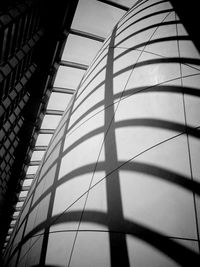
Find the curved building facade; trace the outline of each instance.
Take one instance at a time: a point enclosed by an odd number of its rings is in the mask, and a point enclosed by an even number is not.
[[[6,250],[5,259],[6,266],[86,266],[147,266],[151,267],[162,266],[199,266],[199,213],[200,201],[199,166],[200,146],[199,137],[200,115],[200,56],[170,2],[151,0],[137,2],[116,25],[86,72],[51,141],[30,191],[22,212]]]

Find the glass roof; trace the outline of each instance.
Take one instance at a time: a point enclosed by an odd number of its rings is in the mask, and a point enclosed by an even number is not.
[[[27,170],[27,174],[35,174],[38,168],[38,166],[29,166]]]
[[[71,98],[71,94],[62,93],[56,92],[52,92],[47,106],[47,110],[60,110],[64,111],[69,102]]]
[[[23,186],[24,187],[26,187],[31,185],[32,181],[32,179],[26,179],[25,181],[24,179]]]
[[[47,146],[49,143],[52,136],[52,134],[39,134],[37,139],[35,147],[36,145],[36,147],[39,146]]]
[[[63,53],[62,58],[60,59],[73,62],[77,62],[82,64],[89,65],[92,60],[95,56],[97,52],[101,47],[102,43],[95,40],[80,36],[73,34],[69,34]]]
[[[41,129],[55,129],[57,126],[61,118],[61,116],[57,115],[48,115],[48,114],[44,116],[43,121],[41,127]]]
[[[89,0],[82,0],[81,2],[80,0],[72,23],[72,29],[75,29],[93,34],[99,36],[103,37],[107,37],[107,36],[120,18],[124,15],[125,11],[115,7],[111,6],[99,1]]]
[[[82,77],[85,72],[84,70],[71,67],[61,66],[59,66],[54,84],[54,87],[68,88],[72,89],[76,89],[81,80]]]
[[[43,151],[34,151],[32,154],[31,159],[31,163],[33,161],[37,161],[41,160],[45,152]]]

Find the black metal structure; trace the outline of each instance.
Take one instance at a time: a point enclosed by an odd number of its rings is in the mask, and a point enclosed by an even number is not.
[[[59,61],[60,49],[65,38],[64,30],[69,29],[71,24],[76,7],[78,1],[64,1],[57,4],[51,1],[41,1],[24,0],[20,1],[2,1],[0,9],[0,97],[1,102],[0,109],[0,138],[1,142],[0,149],[0,169],[1,173],[0,182],[0,216],[1,220],[0,225],[0,250],[1,250],[9,227],[24,177],[26,168],[30,158],[32,149],[36,140],[37,134],[49,96],[49,90],[53,75],[56,70],[54,66],[57,61]]]

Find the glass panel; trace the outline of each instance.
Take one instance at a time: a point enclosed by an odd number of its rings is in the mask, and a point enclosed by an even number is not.
[[[79,1],[74,18],[72,24],[72,28],[91,33],[99,36],[106,37],[114,26],[125,13],[125,11],[118,8],[116,8],[100,2],[92,0],[81,0],[83,1]]]
[[[17,202],[16,207],[17,208],[18,208],[22,207],[24,202]]]
[[[32,153],[31,160],[32,161],[37,161],[41,160],[45,152],[43,151],[35,151]]]
[[[57,115],[45,115],[41,126],[41,129],[55,129],[57,126],[61,118],[61,116]]]
[[[70,101],[73,94],[61,93],[53,92],[50,97],[49,100],[47,108],[47,110],[50,109],[56,110],[60,110],[64,111],[67,107]]]
[[[15,211],[13,214],[13,216],[18,216],[20,212],[19,211]],[[10,230],[10,229],[9,228],[9,230]]]
[[[32,182],[33,179],[25,179],[22,186],[30,186]]]
[[[27,170],[27,173],[25,174],[35,174],[38,168],[38,166],[29,166]]]
[[[86,72],[83,70],[69,67],[61,66],[60,66],[58,70],[54,84],[54,87],[60,87],[65,88],[76,89],[81,80],[83,75]]]
[[[36,146],[47,146],[49,143],[52,136],[52,134],[39,134],[36,142]]]
[[[13,228],[11,228],[8,230],[8,234],[11,234],[13,232]],[[16,211],[15,213],[17,213]],[[17,214],[16,216],[18,216]],[[19,215],[19,212],[18,213]]]
[[[102,43],[94,40],[79,36],[71,34],[70,34],[67,39],[67,40],[62,57],[62,60],[70,61],[79,63],[87,65],[89,65],[92,60],[95,56],[97,52],[98,52],[102,45]]]
[[[72,94],[68,94],[62,93],[52,92],[48,103],[47,110],[49,109],[56,110],[60,110],[64,111],[68,105],[69,101],[71,100]]]
[[[26,197],[28,192],[29,191],[21,191],[19,195],[19,197]]]

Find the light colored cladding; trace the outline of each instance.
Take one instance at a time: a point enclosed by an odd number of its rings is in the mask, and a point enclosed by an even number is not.
[[[169,2],[157,1],[141,1],[114,29],[85,75],[58,127],[43,161],[43,165],[38,174],[32,206],[26,214],[30,213],[25,233],[39,234],[42,236],[32,238],[35,242],[33,246],[23,244],[21,255],[21,264],[25,256],[27,265],[37,264],[43,244],[43,232],[48,228],[49,233],[46,254],[46,265],[71,266],[114,266],[115,259],[128,262],[130,266],[168,266],[172,267],[194,263],[199,254],[198,241],[199,209],[200,205],[199,194],[199,158],[200,154],[199,131],[199,79],[200,75],[199,54],[190,39]],[[23,231],[19,229],[18,240]],[[34,242],[29,238],[29,243]]]
[[[70,254],[72,247],[73,241],[76,234],[76,232],[71,231],[69,232],[59,232],[51,233],[50,232],[48,245],[46,259],[46,264],[52,265],[54,264],[55,265],[62,266],[64,262],[66,264],[69,262]],[[55,241],[57,244],[56,249],[55,246]]]

